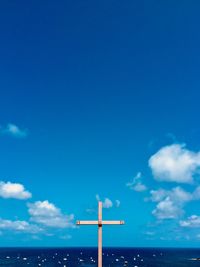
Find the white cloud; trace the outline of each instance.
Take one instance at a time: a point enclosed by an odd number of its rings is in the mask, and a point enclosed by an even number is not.
[[[28,203],[28,211],[31,216],[31,221],[33,221],[37,223],[48,227],[63,228],[74,228],[75,226],[73,222],[74,218],[74,214],[68,215],[66,215],[61,212],[61,210],[47,200],[43,201],[38,201],[34,203]]]
[[[41,228],[36,225],[30,224],[29,222],[25,221],[16,220],[16,221],[1,219],[0,217],[0,229],[3,230],[10,230],[18,232],[27,233],[38,233],[43,231],[42,228]]]
[[[183,208],[184,204],[188,202],[193,200],[193,194],[184,190],[180,187],[174,187],[176,188],[172,188],[172,190],[167,190],[163,189],[153,190],[150,191],[151,195],[150,200],[153,202],[158,202],[158,203],[152,213],[155,216],[159,219],[172,219],[177,218],[183,214],[184,213]]]
[[[200,165],[200,152],[194,152],[186,149],[184,144],[174,144],[172,145],[166,146],[162,148],[149,159],[149,165],[155,178],[159,181],[164,181],[182,183],[192,183],[194,177],[198,172]]]
[[[161,188],[157,190],[151,190],[150,192],[151,196],[148,200],[158,203],[156,207],[153,211],[152,214],[158,218],[159,219],[170,219],[177,218],[183,214],[184,212],[183,207],[184,209],[185,204],[191,201],[195,201],[200,199],[200,187],[197,187],[192,193],[188,192],[181,188],[182,187],[176,186],[178,187],[175,187],[170,190],[166,190]],[[181,221],[182,226],[183,226],[190,222],[190,220],[197,219],[196,217],[190,216],[187,221]]]
[[[7,198],[24,199],[32,198],[30,197],[32,196],[30,192],[26,190],[25,189],[23,185],[18,183],[5,182],[1,181],[0,184],[0,197]]]
[[[25,129],[20,129],[17,125],[10,123],[4,128],[1,129],[2,133],[10,135],[16,137],[20,138],[24,138],[27,137],[28,133],[29,132]]]
[[[30,215],[36,217],[41,216],[45,216],[47,215],[51,217],[56,216],[58,216],[60,214],[60,210],[53,204],[46,200],[44,201],[38,201],[34,203],[30,203],[28,204],[29,210]]]
[[[158,203],[156,207],[153,211],[152,214],[157,217],[157,218],[162,220],[165,219],[171,219],[178,218],[181,214],[182,216],[183,211],[181,207],[177,205],[168,197],[166,197],[166,198]]]
[[[194,215],[193,215],[189,217],[185,220],[181,220],[180,222],[180,226],[184,227],[193,228],[199,228],[200,226],[200,216]]]
[[[147,187],[141,182],[142,176],[141,172],[138,172],[131,182],[129,182],[125,185],[128,187],[132,190],[139,192],[142,192],[147,190]]]

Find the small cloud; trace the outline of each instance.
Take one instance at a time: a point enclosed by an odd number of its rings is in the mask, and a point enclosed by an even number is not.
[[[149,231],[148,231],[144,233],[145,235],[150,236],[154,236],[155,234],[155,232]]]
[[[100,201],[100,197],[97,193],[96,196],[95,196],[97,201],[99,202]]]
[[[33,235],[30,237],[34,240],[42,240],[41,237],[40,237],[37,235]]]
[[[10,123],[4,128],[2,126],[1,131],[4,134],[12,135],[11,136],[19,138],[23,138],[27,137],[28,133],[29,132],[25,129],[20,129],[17,125]]]
[[[141,183],[137,183],[132,189],[135,191],[140,192],[142,192],[147,190],[147,187],[143,184]]]
[[[194,152],[186,149],[184,144],[175,144],[167,146],[162,148],[152,156],[149,160],[149,165],[156,180],[161,181],[173,182],[182,183],[192,183],[194,176],[198,173],[200,166],[200,152]]]
[[[168,194],[168,191],[164,189],[160,188],[162,189],[155,190],[151,190],[150,192],[151,196],[149,199],[146,200],[149,200],[153,202],[159,202],[165,198]]]
[[[60,239],[67,240],[71,239],[73,237],[71,235],[67,234],[65,235],[60,236]]]
[[[75,226],[73,222],[74,218],[74,214],[69,215],[66,215],[61,212],[61,210],[47,200],[43,201],[37,201],[34,203],[28,203],[28,211],[31,216],[30,220],[34,222],[48,227],[57,228],[75,228]]]
[[[1,181],[0,184],[0,197],[5,198],[25,199],[31,198],[32,196],[32,195],[29,191],[25,190],[24,186],[21,184],[17,183],[5,182]]]
[[[113,203],[112,202],[109,198],[105,198],[105,199],[102,205],[103,205],[103,208],[108,208],[106,209],[111,208],[113,207]]]
[[[118,200],[114,201],[116,202],[116,207],[118,208],[120,206],[121,202]]]
[[[87,213],[91,214],[96,213],[95,209],[91,208],[87,208],[86,211]]]
[[[108,209],[113,207],[114,206],[113,202],[114,203],[113,201],[106,197],[102,203],[103,208],[107,208]],[[115,204],[117,208],[120,206],[120,200],[115,200]],[[102,200],[101,199],[99,195],[97,194],[95,195],[96,199],[98,202]],[[88,209],[88,213],[89,211],[90,213],[91,209]],[[95,211],[93,210],[93,208],[92,211]]]
[[[197,234],[196,238],[197,237],[199,240],[200,238],[200,234]]]
[[[131,182],[129,182],[125,185],[128,187],[132,190],[139,192],[142,192],[147,190],[147,187],[141,182],[142,176],[141,172],[138,172]]]

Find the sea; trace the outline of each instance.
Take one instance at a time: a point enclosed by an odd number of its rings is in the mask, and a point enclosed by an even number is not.
[[[156,248],[103,248],[103,267],[141,267],[173,267],[200,266],[200,249]],[[37,266],[54,267],[52,266],[75,267],[97,267],[97,248],[0,248],[0,266],[10,267]]]

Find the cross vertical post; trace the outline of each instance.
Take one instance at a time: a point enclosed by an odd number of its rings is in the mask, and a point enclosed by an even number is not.
[[[98,202],[98,267],[102,267],[102,202]]]
[[[105,225],[120,225],[124,224],[124,221],[103,221],[102,218],[102,207],[103,205],[101,201],[99,201],[98,204],[98,220],[92,221],[77,221],[76,224],[79,225],[97,225],[98,227],[98,267],[102,267],[102,226]]]

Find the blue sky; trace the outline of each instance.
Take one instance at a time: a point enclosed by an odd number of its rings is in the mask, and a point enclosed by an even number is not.
[[[96,219],[97,197],[104,202],[104,219],[123,219],[127,223],[123,226],[104,227],[104,246],[200,246],[200,214],[199,210],[200,192],[199,181],[200,153],[199,102],[200,96],[199,81],[200,53],[199,17],[200,5],[197,1],[125,1],[36,1],[8,1],[0,3],[0,30],[1,34],[0,51],[0,163],[0,238],[2,246],[50,246],[95,246],[97,241],[97,229],[93,227],[73,227],[76,219]]]

